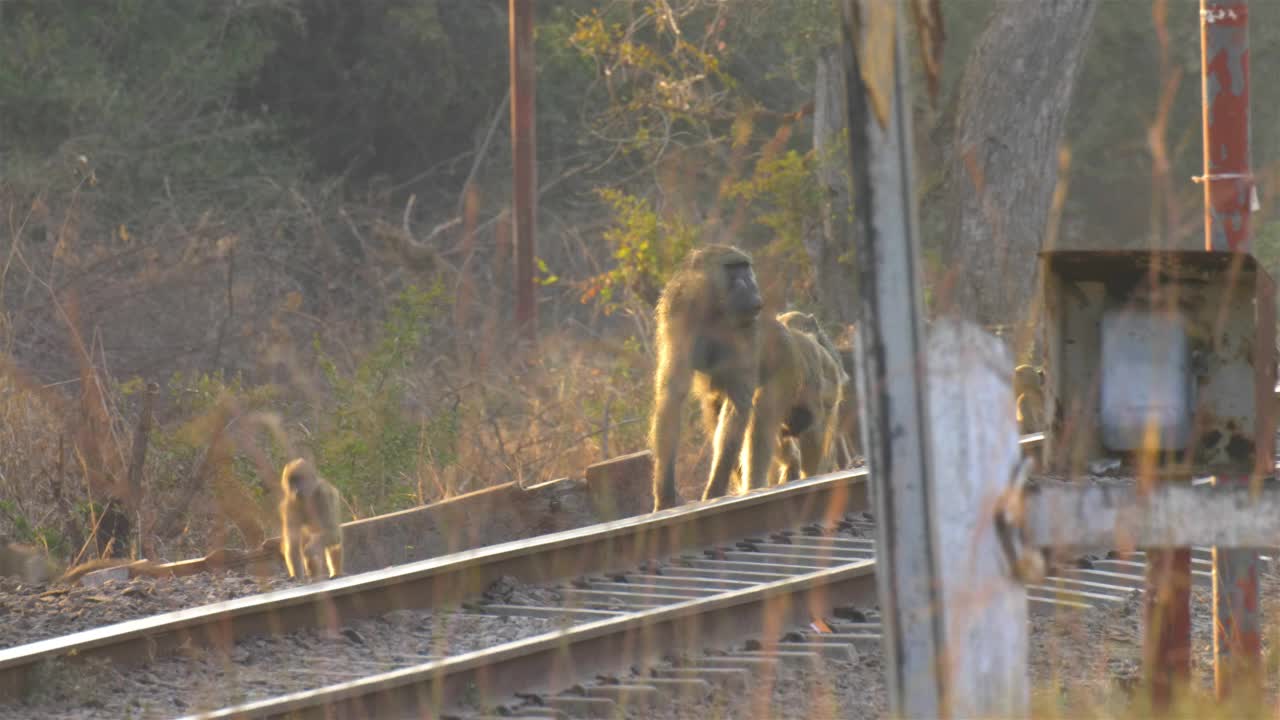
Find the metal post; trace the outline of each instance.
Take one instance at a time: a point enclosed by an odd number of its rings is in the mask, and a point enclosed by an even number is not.
[[[1171,703],[1174,688],[1185,689],[1190,677],[1190,593],[1191,587],[1190,552],[1188,548],[1161,549],[1149,548],[1147,552],[1147,561],[1144,606],[1144,666],[1151,695],[1152,708],[1158,711],[1167,710]]]
[[[535,130],[535,64],[533,38],[533,0],[509,0],[509,43],[511,98],[511,122],[513,165],[513,207],[516,254],[516,321],[518,329],[526,340],[536,341],[537,312],[534,294],[534,269],[537,201]]]
[[[944,630],[938,609],[940,580],[934,545],[930,491],[933,484],[928,402],[925,384],[925,355],[918,231],[912,167],[911,116],[903,55],[902,0],[843,0],[844,54],[847,72],[851,161],[855,203],[865,227],[857,245],[862,320],[858,325],[861,349],[857,371],[863,426],[874,484],[879,566],[878,579],[890,716],[902,718],[945,718],[945,687],[940,662],[943,657]]]
[[[1203,177],[1205,208],[1205,249],[1229,252],[1249,252],[1251,248],[1250,221],[1254,189],[1250,165],[1248,0],[1200,0],[1200,24],[1202,51]],[[1235,685],[1256,690],[1260,679],[1261,647],[1258,589],[1258,553],[1253,549],[1213,548],[1213,580],[1215,685],[1219,699],[1225,699]],[[1215,484],[1229,486],[1248,485],[1249,475],[1216,477]],[[1273,445],[1269,438],[1259,438],[1254,452],[1264,452]]]

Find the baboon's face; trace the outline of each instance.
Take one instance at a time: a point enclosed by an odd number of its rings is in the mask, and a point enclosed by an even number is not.
[[[304,470],[299,469],[289,472],[286,476],[286,492],[291,498],[295,498],[306,492],[311,482],[309,474]]]
[[[746,324],[754,320],[759,314],[763,306],[763,302],[750,261],[743,258],[730,258],[722,266],[726,287],[725,292],[726,306],[729,314],[741,324]]]

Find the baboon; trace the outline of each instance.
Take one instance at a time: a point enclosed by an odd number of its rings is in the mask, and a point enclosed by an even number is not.
[[[854,378],[855,368],[854,350],[850,348],[839,348],[836,353],[847,380],[842,389],[842,398],[839,408],[836,437],[834,447],[838,467],[846,468],[854,466],[856,456],[862,453],[862,443],[860,421],[860,411]]]
[[[796,407],[812,411],[812,416],[804,428],[797,431],[789,422],[784,422],[782,430],[783,436],[795,439],[800,463],[795,465],[795,453],[788,447],[779,455],[783,458],[783,472],[780,481],[786,481],[830,471],[834,464],[832,453],[837,428],[843,388],[848,384],[848,378],[838,360],[836,349],[813,315],[796,310],[778,315],[777,320],[791,333],[796,344],[803,374],[802,392]]]
[[[1044,405],[1043,384],[1044,376],[1043,369],[1026,364],[1016,366],[1014,371],[1013,386],[1016,403],[1016,415],[1020,433],[1024,434],[1042,431],[1044,427]]]
[[[831,443],[831,451],[834,455],[834,466],[840,468],[852,467],[861,451],[860,418],[854,379],[855,367],[854,350],[850,347],[840,347],[835,344],[812,315],[802,314],[803,318],[792,320],[791,326],[812,334],[823,348],[837,361],[840,371],[840,400],[835,420],[836,426]],[[856,327],[850,324],[846,329],[846,338],[843,342],[851,343]]]
[[[280,505],[282,522],[281,549],[289,576],[295,579],[298,575],[298,556],[308,579],[316,578],[323,564],[327,564],[328,577],[332,578],[342,573],[342,556],[341,498],[336,487],[318,475],[309,462],[299,458],[288,463],[282,471],[281,480],[283,495]]]
[[[59,573],[59,565],[39,547],[13,542],[0,545],[0,576],[14,577],[31,584],[43,584],[48,582]]]
[[[674,506],[678,501],[675,472],[683,405],[691,390],[702,406],[704,426],[713,439],[711,471],[703,495],[704,500],[724,495],[735,475],[751,489],[765,486],[784,420],[793,432],[802,432],[814,411],[796,406],[804,380],[795,339],[772,315],[760,315],[764,305],[749,254],[727,245],[709,245],[691,252],[664,288],[656,309],[657,363],[650,440],[654,455],[653,493],[655,511]]]

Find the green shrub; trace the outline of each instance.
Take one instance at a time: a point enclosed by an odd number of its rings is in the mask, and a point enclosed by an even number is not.
[[[602,189],[597,193],[609,206],[614,218],[613,225],[602,235],[612,249],[612,254],[617,263],[614,268],[589,280],[582,296],[583,303],[594,300],[603,304],[606,312],[612,312],[629,302],[628,294],[650,306],[655,305],[664,284],[679,262],[698,241],[698,229],[676,218],[669,219],[658,216],[647,200],[613,189]]]
[[[421,457],[443,466],[454,462],[458,422],[457,410],[436,414],[422,422],[407,413],[403,399],[413,390],[409,374],[423,351],[423,342],[443,304],[444,289],[438,284],[424,291],[412,286],[396,297],[375,348],[349,372],[344,372],[330,356],[320,352],[320,366],[333,394],[332,407],[317,408],[316,416],[327,419],[318,424],[313,445],[320,473],[335,483],[360,514],[378,514],[412,505],[417,499],[416,475]]]

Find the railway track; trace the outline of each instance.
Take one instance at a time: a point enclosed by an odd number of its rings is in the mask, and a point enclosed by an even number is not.
[[[528,585],[544,585],[644,567],[667,559],[815,523],[834,527],[848,508],[867,507],[866,471],[856,470],[809,479],[747,495],[501,545],[319,583],[150,617],[0,650],[0,696],[11,701],[39,683],[43,670],[51,663],[70,666],[86,660],[104,659],[117,669],[209,648],[228,654],[244,639],[318,629],[336,630],[353,621],[411,609],[456,607],[470,598],[479,597],[496,582],[510,577]],[[621,593],[608,586],[574,588],[573,601],[551,615],[563,621],[623,617],[639,603],[685,601],[689,592],[669,591],[647,600],[637,599],[644,593]],[[740,559],[724,558],[711,579],[720,580],[709,592],[759,585],[829,567],[850,557],[832,542],[830,553],[777,564],[753,577]],[[485,614],[512,614],[498,603],[488,603]],[[687,590],[698,581],[667,581]],[[537,616],[540,610],[528,606],[519,613]],[[604,592],[612,599],[602,604],[594,594]]]
[[[309,675],[307,690],[275,693],[199,717],[415,717],[447,709],[461,716],[478,716],[490,708],[528,716],[612,716],[616,710],[729,682],[781,660],[807,662],[879,647],[879,627],[870,606],[875,602],[873,525],[862,513],[868,502],[865,471],[855,470],[806,480],[762,492],[331,581],[101,628],[0,652],[0,687],[15,695],[43,662],[101,657],[131,664],[199,646],[228,650],[247,637],[323,627],[358,644],[364,640],[339,626],[402,609],[460,606],[479,618],[543,618],[553,623],[538,634],[450,656],[412,655],[371,668],[347,667],[345,673]],[[1027,589],[1033,609],[1094,607],[1123,601],[1143,584],[1142,554],[1097,560]],[[511,577],[540,591],[515,601],[487,591]],[[731,651],[730,655],[699,655],[705,647]],[[1197,550],[1197,571],[1204,573],[1206,556]],[[814,619],[827,623],[822,633],[809,626]],[[1037,445],[1039,435],[1023,438],[1024,447]],[[513,692],[536,694],[514,702]]]
[[[529,605],[483,602],[473,610],[519,616],[572,615],[580,622],[518,641],[374,675],[191,717],[416,717],[428,715],[482,716],[490,707],[513,713],[514,692],[548,698],[525,703],[518,715],[546,708],[574,716],[613,717],[619,706],[638,705],[668,692],[679,692],[727,680],[725,670],[749,671],[777,660],[815,656],[822,642],[802,638],[783,643],[783,634],[826,616],[852,613],[874,604],[877,583],[869,548],[842,541],[840,534],[809,527],[807,532],[777,534],[776,544],[827,558],[802,565],[781,564],[786,555],[767,548],[686,556],[643,566],[632,573],[576,580],[561,596],[562,603]],[[756,637],[760,646],[728,656],[697,657],[704,648],[730,647]],[[834,624],[845,633],[827,640],[827,647],[849,642],[855,626]],[[863,641],[878,642],[877,625],[859,624]],[[671,655],[693,657],[685,662],[663,662]],[[586,682],[580,692],[557,692]],[[603,675],[614,682],[592,683]]]

